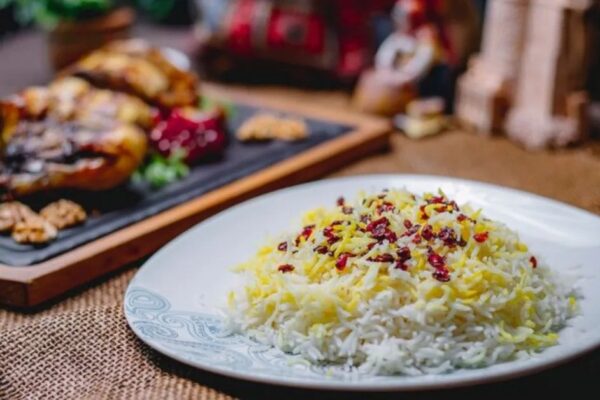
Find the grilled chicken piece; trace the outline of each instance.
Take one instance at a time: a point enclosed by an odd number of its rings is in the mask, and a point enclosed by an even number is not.
[[[88,123],[95,123],[107,120],[117,120],[122,122],[135,124],[147,130],[152,127],[155,110],[150,106],[138,98],[128,94],[95,88],[86,81],[75,77],[64,77],[56,80],[46,87],[30,87],[6,101],[19,108],[21,118],[37,120],[44,118],[50,118],[60,121],[84,121]]]
[[[62,122],[51,119],[36,121],[20,120],[13,115],[20,110],[5,104],[0,109],[4,117],[0,121],[1,135],[0,151],[0,195],[20,196],[44,190],[64,188],[75,188],[89,190],[101,190],[114,187],[128,179],[142,161],[146,153],[147,141],[144,132],[137,126],[120,122],[100,121],[92,123],[77,121]]]
[[[96,86],[129,93],[139,97],[152,104],[164,108],[171,108],[189,106],[196,106],[198,99],[198,78],[193,74],[179,69],[169,62],[163,55],[160,50],[152,47],[142,40],[128,40],[114,42],[88,55],[66,70],[66,74],[81,77],[89,81]]]

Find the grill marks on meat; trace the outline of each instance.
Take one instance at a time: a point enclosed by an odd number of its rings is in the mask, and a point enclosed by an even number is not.
[[[96,86],[124,92],[137,96],[154,105],[164,108],[195,106],[198,100],[198,81],[195,75],[177,68],[164,57],[160,50],[152,47],[142,40],[132,40],[114,42],[92,53],[78,62],[66,71],[67,74],[83,78],[89,81]]]
[[[67,122],[58,122],[54,120],[20,121],[3,147],[0,165],[0,192],[16,196],[20,196],[42,190],[62,188],[75,188],[91,190],[101,190],[116,186],[128,178],[142,161],[146,151],[146,138],[144,132],[135,126],[121,123],[87,124],[75,121]]]

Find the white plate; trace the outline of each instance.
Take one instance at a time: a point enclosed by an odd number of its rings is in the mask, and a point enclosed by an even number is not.
[[[126,292],[125,312],[129,325],[142,340],[156,350],[182,362],[206,370],[238,378],[276,384],[325,389],[366,390],[411,390],[450,387],[510,378],[534,372],[563,362],[600,345],[600,272],[600,217],[558,202],[523,192],[476,182],[440,177],[412,175],[378,175],[318,181],[267,194],[231,208],[203,222],[176,239],[153,256],[139,271]],[[265,237],[275,235],[291,227],[303,211],[322,205],[332,205],[340,195],[352,199],[360,189],[377,190],[388,187],[405,187],[413,192],[435,191],[439,186],[460,204],[467,202],[482,208],[487,216],[504,222],[518,231],[531,250],[556,269],[577,268],[582,294],[581,315],[571,320],[569,326],[560,331],[560,343],[527,360],[508,362],[481,369],[465,369],[442,375],[344,378],[326,375],[322,369],[293,362],[298,359],[237,335],[223,337],[220,333],[226,295],[236,284],[237,278],[229,269],[253,255]]]

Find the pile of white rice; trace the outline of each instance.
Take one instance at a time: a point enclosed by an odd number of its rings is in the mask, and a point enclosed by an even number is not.
[[[558,276],[532,254],[515,233],[502,224],[485,218],[468,206],[459,206],[442,194],[417,196],[404,190],[385,191],[371,195],[361,194],[352,204],[339,199],[335,208],[311,210],[303,218],[301,227],[267,244],[251,259],[235,269],[245,276],[245,284],[228,295],[230,322],[233,329],[289,353],[298,354],[313,363],[340,364],[367,374],[403,374],[412,375],[447,372],[457,368],[474,368],[523,357],[557,343],[557,332],[576,311],[576,299],[571,281]]]

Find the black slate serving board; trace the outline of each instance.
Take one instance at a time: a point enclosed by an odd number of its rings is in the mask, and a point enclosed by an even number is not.
[[[55,199],[63,197],[69,198],[80,203],[91,213],[84,225],[61,231],[57,240],[43,246],[19,245],[9,236],[0,236],[0,263],[19,268],[40,263],[91,241],[149,217],[265,168],[278,162],[342,135],[352,129],[351,126],[304,118],[311,133],[307,140],[292,142],[275,141],[259,143],[240,143],[232,134],[242,122],[256,113],[265,110],[237,103],[234,107],[234,113],[227,123],[229,138],[229,144],[222,158],[194,166],[186,178],[157,190],[143,184],[131,182],[109,191],[95,193],[67,192],[41,195],[26,202],[33,207],[39,207]]]

